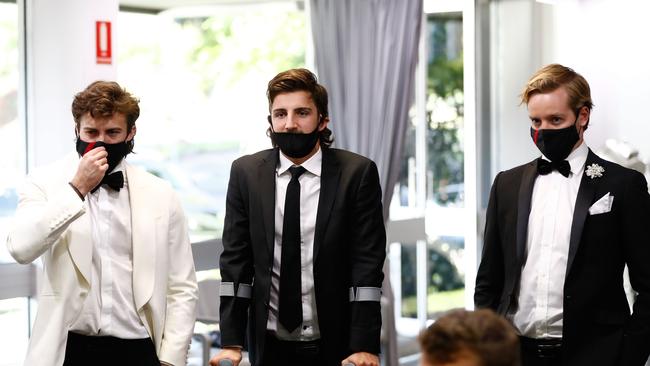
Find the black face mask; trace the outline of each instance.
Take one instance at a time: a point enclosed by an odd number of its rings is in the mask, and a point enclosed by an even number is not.
[[[574,124],[568,127],[560,129],[542,129],[536,130],[531,127],[530,131],[533,141],[544,156],[554,162],[565,160],[569,155],[580,138],[576,128],[577,118]]]
[[[105,148],[108,154],[107,159],[109,167],[106,174],[110,173],[129,152],[129,147],[126,141],[118,143],[112,144],[107,144],[101,141],[93,142],[89,143],[84,141],[77,137],[76,147],[76,151],[82,156],[92,149],[102,146]]]
[[[317,126],[313,132],[307,134],[301,133],[293,133],[289,132],[285,133],[278,133],[272,130],[271,131],[271,139],[280,149],[286,156],[297,159],[307,156],[313,149],[316,144],[319,140],[320,133]]]

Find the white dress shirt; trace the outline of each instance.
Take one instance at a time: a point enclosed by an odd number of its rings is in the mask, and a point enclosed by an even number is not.
[[[92,261],[92,273],[90,289],[79,316],[69,330],[86,335],[112,336],[124,339],[137,339],[150,337],[136,310],[133,292],[133,278],[131,214],[128,185],[123,159],[112,172],[122,171],[124,175],[124,187],[118,192],[103,184],[96,192],[87,194],[85,202],[86,212],[90,215],[92,242],[87,244],[93,246]]]
[[[313,269],[313,253],[315,226],[321,186],[322,150],[320,150],[301,165],[307,170],[299,177],[300,187],[301,276],[303,324],[290,333],[279,323],[279,302],[282,234],[286,191],[292,175],[288,170],[294,164],[280,152],[279,156],[279,164],[276,170],[275,236],[274,245],[274,256],[272,272],[269,314],[267,325],[268,330],[275,333],[279,339],[304,341],[318,339],[320,335],[316,310]]]
[[[562,338],[563,312],[563,289],[566,272],[574,208],[588,153],[588,147],[583,143],[566,158],[572,168],[569,177],[565,177],[555,170],[546,175],[539,175],[536,179],[533,190],[528,226],[526,257],[522,270],[518,300],[518,307],[513,316],[513,322],[521,335],[532,338]]]

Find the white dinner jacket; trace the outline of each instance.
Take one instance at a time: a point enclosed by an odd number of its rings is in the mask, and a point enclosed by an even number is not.
[[[19,191],[19,201],[14,224],[7,238],[7,247],[12,256],[20,263],[27,264],[42,256],[43,278],[38,297],[39,304],[25,365],[46,365],[59,366],[63,363],[68,330],[79,315],[90,288],[92,254],[91,225],[84,204],[68,183],[75,174],[79,161],[78,155],[74,153],[55,163],[32,173]],[[133,287],[136,309],[154,343],[159,359],[180,366],[186,365],[187,355],[196,317],[197,286],[186,220],[178,198],[168,183],[138,168],[126,164],[132,217]]]

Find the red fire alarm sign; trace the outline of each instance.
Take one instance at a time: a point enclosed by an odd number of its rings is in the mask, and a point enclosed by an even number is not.
[[[111,22],[107,21],[96,21],[96,60],[97,64],[111,64],[112,62],[111,30]]]

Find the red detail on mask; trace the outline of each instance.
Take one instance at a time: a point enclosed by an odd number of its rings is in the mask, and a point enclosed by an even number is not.
[[[95,147],[96,142],[93,142],[89,143],[83,154],[84,155]]]
[[[534,134],[534,141],[536,145],[537,143],[539,132],[539,130],[536,130]]]

